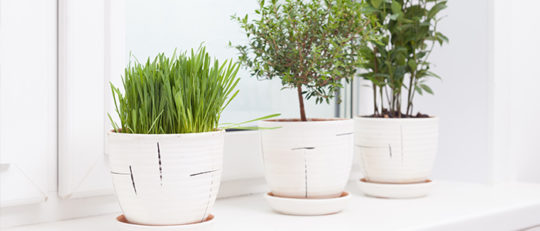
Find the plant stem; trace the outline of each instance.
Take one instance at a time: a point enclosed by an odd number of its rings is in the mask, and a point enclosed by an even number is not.
[[[379,89],[381,102],[381,116],[384,112],[384,100],[383,91],[383,87],[382,85]]]
[[[398,118],[401,118],[401,90],[398,95],[397,93],[396,102],[397,109],[396,111],[398,115]]]
[[[412,117],[413,113],[413,109],[414,107],[413,102],[412,104],[416,91],[413,91],[411,95],[410,104],[411,108],[410,109],[410,114]],[[416,81],[415,79],[415,84],[412,86],[416,86]]]
[[[377,99],[377,89],[376,85],[372,83],[373,89],[374,106],[374,115],[378,115]]]
[[[299,83],[297,86],[298,100],[299,98],[300,113],[301,121],[307,121],[306,114],[305,115],[304,101],[302,91],[302,87]]]
[[[378,49],[376,46],[373,50],[374,64],[374,74],[376,75],[378,72],[378,66],[377,57]],[[373,87],[374,101],[374,115],[377,115],[378,113],[376,94],[377,94],[376,90],[377,86],[372,82]],[[381,114],[382,112],[382,102],[383,100],[381,96],[381,98]]]
[[[412,97],[411,99],[413,88],[413,81],[415,77],[415,72],[417,71],[413,71],[410,78],[409,88],[408,89],[407,104],[406,115],[410,115],[412,114],[412,110],[410,113],[410,109],[412,104]]]
[[[397,106],[396,107],[397,101],[397,93],[395,93],[392,89],[392,108],[391,113],[393,116],[396,112]]]

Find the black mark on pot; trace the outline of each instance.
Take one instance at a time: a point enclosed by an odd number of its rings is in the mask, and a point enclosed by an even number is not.
[[[160,182],[161,186],[163,185],[163,181],[161,180],[163,180],[162,169],[162,163],[161,159],[160,150],[159,142],[157,142],[157,146],[158,158],[159,168],[160,178]]]
[[[314,147],[299,147],[297,148],[293,148],[290,150],[303,150],[301,149],[308,150],[312,150],[316,148]]]
[[[217,169],[215,170],[205,171],[196,173],[190,174],[191,177],[200,175],[205,174],[211,173],[217,171]]]
[[[355,146],[361,148],[384,148],[384,146],[380,147],[382,146],[372,146],[360,145],[356,144]]]
[[[131,165],[129,166],[131,179],[133,188],[136,195],[137,195],[137,192],[135,183],[132,169],[132,166]]]
[[[389,151],[389,155],[391,159],[392,157],[392,149],[390,144],[388,144]]]
[[[116,175],[130,175],[130,173],[123,173],[111,171],[110,173]]]
[[[344,133],[336,134],[336,136],[342,136],[354,134],[351,132],[347,133]]]

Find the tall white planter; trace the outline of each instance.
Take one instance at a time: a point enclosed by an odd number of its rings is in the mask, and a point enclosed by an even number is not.
[[[312,121],[307,122],[270,120],[259,122],[260,127],[279,127],[278,129],[260,130],[266,180],[273,195],[281,197],[306,198],[326,198],[339,197],[343,192],[348,180],[352,164],[353,142],[353,120],[347,119],[334,119],[330,120]]]
[[[426,181],[431,174],[437,150],[438,140],[438,118],[434,117],[428,118],[383,118],[355,117],[355,151],[360,160],[360,165],[366,181],[384,183],[416,183]]]
[[[204,221],[210,213],[218,192],[222,170],[222,162],[224,139],[224,131],[183,134],[162,134],[156,135],[130,134],[109,132],[107,136],[108,142],[108,152],[112,178],[118,200],[125,216],[130,223],[149,225],[173,225],[194,223]]]

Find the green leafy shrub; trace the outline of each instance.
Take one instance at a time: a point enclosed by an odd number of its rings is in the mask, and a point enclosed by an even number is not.
[[[307,121],[304,106],[304,95],[306,99],[315,98],[316,103],[330,102],[336,91],[341,88],[343,78],[347,81],[354,76],[358,65],[364,61],[358,52],[365,42],[376,38],[370,32],[370,21],[362,16],[362,4],[354,0],[285,0],[282,4],[276,0],[268,2],[263,0],[259,1],[260,7],[255,11],[256,19],[249,21],[247,15],[243,17],[233,16],[233,19],[239,23],[246,34],[249,41],[248,45],[241,45],[235,46],[240,54],[239,61],[251,70],[251,74],[260,79],[269,79],[280,78],[284,88],[297,89],[301,121]]]
[[[437,30],[437,24],[441,19],[438,15],[446,6],[447,1],[431,0],[368,0],[369,5],[366,9],[368,17],[375,18],[380,26],[377,30],[377,34],[381,37],[381,42],[371,42],[371,46],[363,47],[360,53],[369,61],[361,66],[368,71],[360,75],[372,82],[374,95],[374,117],[413,117],[413,100],[416,92],[421,95],[425,92],[433,94],[432,90],[425,81],[430,77],[441,78],[430,70],[428,59],[435,44],[443,45],[444,42],[448,42],[448,38]],[[402,93],[406,93],[406,101],[402,109]],[[426,116],[418,114],[417,116]]]
[[[240,65],[229,59],[221,64],[216,59],[212,60],[203,46],[196,51],[191,50],[190,56],[184,53],[167,58],[163,53],[158,55],[153,61],[149,59],[143,64],[137,62],[128,66],[123,77],[124,94],[111,83],[116,110],[120,120],[120,125],[116,124],[109,115],[115,131],[127,133],[154,134],[189,133],[216,131],[218,127],[221,114],[238,92],[235,88],[239,80],[236,76]]]

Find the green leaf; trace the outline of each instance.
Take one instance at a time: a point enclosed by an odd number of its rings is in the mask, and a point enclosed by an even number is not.
[[[437,32],[436,31],[435,36],[440,45],[444,44],[442,43],[444,42],[448,43],[449,41],[449,39],[443,34],[439,32]]]
[[[242,128],[238,126],[241,125],[254,122],[271,118],[276,117],[282,115],[278,113],[276,114],[274,114],[268,115],[254,119],[251,120],[238,123],[231,124],[228,126],[222,127],[221,129],[239,128]]]
[[[393,13],[396,14],[401,14],[402,12],[402,7],[400,3],[395,0],[392,0],[391,7]]]
[[[416,88],[415,86],[415,89],[418,93],[419,95],[423,95],[423,93],[422,89],[417,86]]]
[[[427,17],[430,18],[434,18],[439,12],[447,7],[446,5],[446,1],[442,1],[434,5],[428,12]]]
[[[424,84],[420,84],[421,88],[430,94],[433,94],[433,90],[428,86]]]
[[[433,72],[429,71],[426,71],[426,74],[433,77],[440,79],[443,79],[441,77]]]
[[[371,4],[372,4],[374,8],[379,9],[380,9],[381,3],[382,5],[383,0],[371,0]]]
[[[415,60],[413,59],[409,59],[408,61],[408,65],[410,68],[410,69],[414,71],[415,70],[416,70],[417,65]]]

